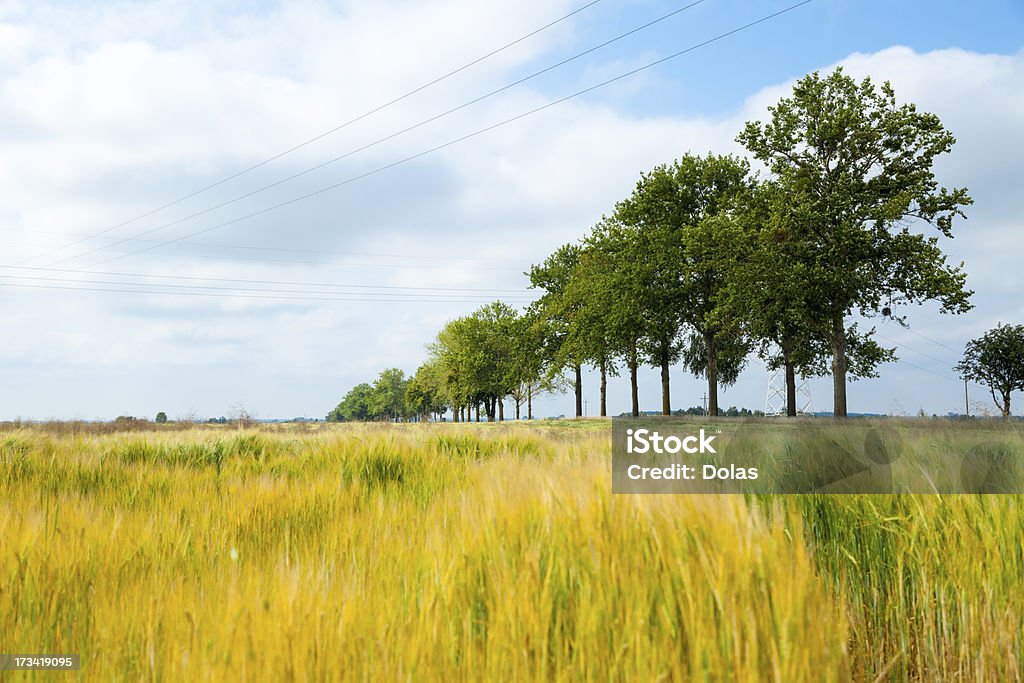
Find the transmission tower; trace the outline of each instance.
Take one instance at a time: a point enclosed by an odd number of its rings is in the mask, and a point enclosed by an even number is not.
[[[770,374],[765,406],[765,416],[786,416],[786,393],[785,374],[783,368],[778,368]],[[797,386],[796,395],[797,415],[812,415],[814,411],[812,398],[808,381],[803,378]]]

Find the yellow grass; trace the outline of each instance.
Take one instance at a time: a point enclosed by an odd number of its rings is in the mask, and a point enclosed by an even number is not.
[[[0,652],[81,653],[83,680],[651,680],[822,681],[881,676],[994,680],[1021,675],[1022,514],[1015,498],[792,498],[752,501],[734,496],[611,496],[608,433],[582,430],[410,425],[291,432],[206,430],[53,436],[29,429],[0,432]]]

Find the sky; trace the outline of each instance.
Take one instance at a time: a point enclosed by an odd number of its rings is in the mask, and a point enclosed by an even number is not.
[[[322,417],[354,386],[393,366],[413,373],[442,324],[497,298],[521,307],[534,297],[524,273],[563,243],[577,240],[632,189],[641,172],[685,154],[745,153],[734,139],[745,121],[757,120],[806,73],[842,67],[851,75],[891,82],[899,99],[936,114],[958,142],[935,166],[941,185],[968,188],[975,202],[942,245],[952,263],[964,262],[975,309],[953,318],[928,305],[901,310],[911,328],[879,322],[879,342],[897,349],[900,361],[849,387],[850,412],[947,414],[964,408],[964,386],[952,369],[968,341],[1001,322],[1024,323],[1024,281],[1018,269],[1024,249],[1024,5],[1018,2],[884,1],[761,1],[564,0],[276,2],[0,2],[0,419],[110,419],[118,415],[220,416],[242,407],[261,418]],[[737,383],[720,394],[722,405],[763,409],[770,378],[763,365],[753,358]],[[679,367],[672,374],[672,407],[701,405],[705,385]],[[640,375],[641,409],[660,408],[658,372],[647,368]],[[536,415],[573,414],[571,394],[539,398]],[[629,408],[628,378],[610,381],[609,411],[615,415]],[[809,382],[815,410],[831,409],[830,378]],[[588,414],[596,414],[599,389],[592,371],[583,377]],[[568,17],[422,90],[427,84],[571,13]],[[981,387],[969,386],[972,412],[995,409]],[[592,87],[681,51],[679,56],[597,88]],[[675,14],[599,49],[593,48],[671,13]]]

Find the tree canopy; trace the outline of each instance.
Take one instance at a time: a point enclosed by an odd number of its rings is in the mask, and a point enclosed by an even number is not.
[[[956,139],[933,114],[919,112],[913,104],[898,104],[893,88],[887,81],[877,88],[868,77],[857,83],[839,68],[824,78],[816,72],[797,81],[792,94],[769,108],[769,122],[748,122],[738,138],[756,158],[766,163],[791,208],[788,227],[799,246],[792,252],[806,273],[805,289],[810,305],[806,313],[826,337],[831,349],[835,416],[847,415],[846,387],[850,344],[863,350],[863,372],[892,356],[870,345],[873,331],[859,332],[847,323],[854,311],[868,317],[887,314],[893,305],[938,300],[944,312],[963,313],[971,307],[962,266],[949,266],[936,238],[910,231],[911,219],[933,225],[941,235],[951,239],[953,221],[971,201],[966,189],[940,187],[932,170],[936,157],[950,151]]]

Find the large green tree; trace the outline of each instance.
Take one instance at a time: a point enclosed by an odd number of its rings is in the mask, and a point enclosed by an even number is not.
[[[816,333],[816,326],[811,318],[811,304],[807,295],[811,288],[804,265],[806,255],[801,253],[806,243],[793,238],[789,217],[789,206],[779,184],[770,181],[758,183],[742,200],[740,208],[730,221],[720,223],[713,255],[718,267],[727,270],[720,311],[726,319],[736,321],[771,369],[784,368],[787,415],[796,416],[796,374],[808,375],[815,360],[828,350]]]
[[[612,216],[603,218],[592,230],[585,242],[577,277],[570,289],[571,296],[580,302],[581,308],[580,320],[588,329],[587,337],[591,355],[596,354],[602,359],[608,372],[614,372],[614,361],[617,357],[623,359],[629,374],[632,416],[639,416],[638,369],[640,361],[640,344],[645,334],[649,270],[638,255],[637,229]],[[606,372],[602,372],[601,389],[601,413],[607,414]]]
[[[447,400],[452,406],[455,421],[466,421],[470,418],[469,411],[476,402],[479,384],[476,377],[477,368],[486,360],[481,357],[477,322],[470,315],[447,322],[438,333],[436,340],[429,346],[431,354],[438,366]]]
[[[624,305],[620,298],[624,294],[616,282],[619,266],[616,262],[616,255],[608,251],[608,229],[614,221],[604,217],[579,247],[577,264],[562,296],[573,312],[572,321],[562,342],[574,358],[581,359],[598,370],[600,378],[599,416],[607,417],[607,378],[617,374],[619,360],[626,355],[627,344],[623,342],[615,317],[616,311]]]
[[[518,355],[520,350],[516,341],[516,335],[521,329],[518,323],[519,313],[505,302],[495,301],[480,308],[472,315],[479,323],[481,338],[479,342],[486,365],[480,369],[479,380],[479,388],[487,408],[488,418],[493,421],[496,417],[499,421],[504,421],[504,400],[518,383]]]
[[[576,244],[567,244],[560,247],[539,265],[533,265],[528,273],[532,288],[540,289],[544,292],[531,306],[532,311],[543,321],[542,355],[548,378],[554,381],[556,376],[568,369],[572,371],[575,397],[575,416],[581,418],[583,410],[582,379],[582,366],[586,361],[585,354],[575,345],[568,342],[575,324],[579,302],[566,294],[579,265],[580,246]]]
[[[728,271],[721,311],[727,321],[740,324],[744,336],[756,347],[770,369],[784,369],[787,415],[796,416],[796,377],[829,374],[828,360],[831,349],[821,303],[815,300],[816,293],[813,244],[802,238],[794,222],[794,210],[790,198],[777,182],[760,182],[744,196],[740,208],[719,224],[711,252],[718,268]],[[871,377],[880,362],[891,359],[893,351],[882,348],[854,325],[847,328],[848,374],[852,377]]]
[[[824,78],[815,72],[799,80],[792,93],[770,108],[769,122],[749,122],[738,138],[758,159],[766,163],[792,205],[794,237],[804,243],[805,263],[819,320],[830,347],[834,392],[834,415],[846,417],[849,343],[867,345],[871,333],[858,333],[847,321],[856,312],[866,316],[889,314],[894,305],[931,300],[939,300],[943,312],[960,313],[970,309],[962,266],[949,266],[936,238],[911,231],[908,222],[915,220],[934,225],[942,236],[951,237],[953,221],[971,201],[965,188],[940,188],[933,172],[935,158],[950,151],[956,139],[933,114],[920,112],[913,104],[899,104],[888,81],[878,88],[867,78],[858,83],[838,69]]]
[[[709,255],[717,244],[720,219],[737,204],[738,197],[748,190],[749,163],[733,156],[686,154],[671,164],[662,165],[642,175],[631,196],[617,205],[616,216],[625,224],[635,228],[633,254],[645,293],[643,350],[654,365],[661,368],[663,414],[670,414],[670,368],[687,348],[688,367],[708,378],[709,414],[718,415],[718,384],[734,381],[745,353],[743,345],[737,342],[736,329],[729,329],[717,312],[726,274]],[[685,327],[693,331],[688,338],[682,334]]]
[[[979,338],[970,341],[966,346],[963,359],[955,368],[965,379],[972,380],[989,387],[992,397],[1003,417],[1009,417],[1011,413],[1011,392],[1016,391],[1024,391],[1024,325],[1006,325],[1000,324],[994,329],[989,331]]]

